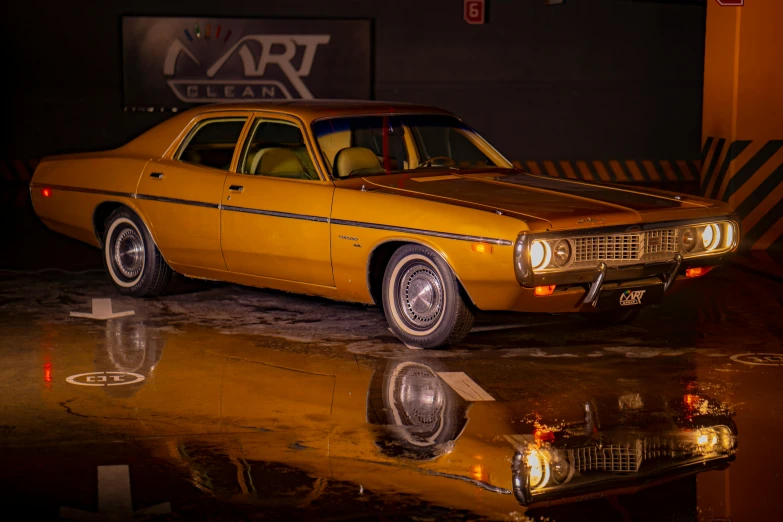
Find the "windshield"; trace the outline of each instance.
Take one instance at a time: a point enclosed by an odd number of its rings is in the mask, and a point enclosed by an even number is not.
[[[332,176],[340,179],[401,172],[435,167],[456,169],[510,167],[507,161],[476,133],[453,116],[436,115],[397,115],[340,117],[320,120],[312,124],[319,148]]]

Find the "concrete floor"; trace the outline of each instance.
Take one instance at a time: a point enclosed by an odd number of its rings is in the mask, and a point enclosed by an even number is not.
[[[308,519],[524,520],[783,521],[780,487],[783,458],[778,431],[783,423],[783,321],[783,284],[777,279],[730,264],[679,288],[629,326],[594,328],[578,317],[483,314],[464,343],[447,351],[409,350],[388,332],[381,309],[234,286],[177,280],[166,296],[141,301],[117,295],[100,269],[99,252],[43,230],[20,195],[19,204],[2,206],[4,250],[0,263],[0,349],[0,506],[5,520],[25,519],[130,520],[146,517],[167,520]],[[570,447],[633,447],[635,440],[672,449],[672,440],[698,425],[736,425],[738,448],[713,456],[648,458],[637,471],[621,474],[585,472],[559,487],[553,484],[530,506],[522,506],[512,492],[512,462],[516,450],[538,435]],[[114,312],[132,310],[136,315],[105,321],[70,317],[70,312],[88,312],[91,298],[111,298]],[[32,272],[53,267],[68,271]]]

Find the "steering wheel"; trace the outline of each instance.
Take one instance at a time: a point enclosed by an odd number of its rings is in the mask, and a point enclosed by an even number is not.
[[[451,158],[446,156],[436,156],[427,159],[419,164],[417,168],[428,167],[432,166],[432,165],[436,160],[443,161],[447,167],[456,167],[458,163]]]

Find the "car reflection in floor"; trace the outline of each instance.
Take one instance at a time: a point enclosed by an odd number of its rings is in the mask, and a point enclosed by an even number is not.
[[[364,361],[256,347],[249,351],[243,342],[211,344],[200,335],[171,335],[163,355],[164,339],[139,325],[107,325],[104,359],[95,369],[141,372],[148,378],[138,385],[126,386],[138,419],[165,432],[190,432],[194,435],[168,436],[164,452],[159,444],[147,444],[153,453],[174,463],[198,489],[225,501],[305,509],[332,488],[355,484],[363,491],[414,496],[431,504],[493,517],[566,502],[627,493],[729,465],[737,446],[737,430],[728,408],[693,389],[689,383],[665,387],[651,380],[627,382],[615,392],[608,387],[548,397],[547,406],[521,393],[510,401],[468,401],[441,377],[442,372],[466,371],[464,361],[422,357]],[[100,406],[104,418],[116,417],[104,410],[120,406],[112,402]],[[514,387],[497,392],[515,396]],[[186,363],[186,384],[180,370]],[[495,389],[484,382],[488,396]]]

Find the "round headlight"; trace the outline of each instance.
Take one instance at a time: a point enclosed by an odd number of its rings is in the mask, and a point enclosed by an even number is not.
[[[704,248],[708,251],[713,250],[719,245],[721,236],[720,229],[717,224],[708,224],[702,232],[702,240]]]
[[[731,222],[726,225],[726,247],[732,247],[734,242],[734,226]]]
[[[533,269],[545,268],[550,262],[552,255],[551,247],[549,245],[546,241],[535,241],[531,244],[530,253],[531,265]]]
[[[555,263],[559,268],[567,264],[570,259],[571,253],[571,248],[567,240],[559,240],[556,244],[553,250],[553,259]]]
[[[682,244],[683,248],[686,252],[690,252],[695,247],[696,243],[696,235],[693,229],[687,229],[683,232],[682,239]]]

